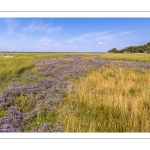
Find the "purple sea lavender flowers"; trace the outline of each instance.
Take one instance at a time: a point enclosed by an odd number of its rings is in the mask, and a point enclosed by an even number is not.
[[[9,107],[7,115],[3,116],[5,117],[0,118],[0,132],[22,132],[23,130],[23,124],[24,116],[22,112],[20,112],[20,110],[13,106],[12,106],[10,107]]]

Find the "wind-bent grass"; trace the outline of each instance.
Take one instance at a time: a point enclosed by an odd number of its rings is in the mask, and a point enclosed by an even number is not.
[[[34,65],[33,61],[38,60],[50,57],[55,57],[61,59],[66,56],[85,56],[90,57],[95,55],[96,56],[98,54],[90,53],[0,53],[0,85],[2,86],[3,83],[8,82],[12,79],[15,78],[19,77],[21,74],[32,69],[35,71],[37,68],[35,70]],[[0,89],[5,87],[5,84],[2,88],[1,86]],[[8,83],[7,84],[8,86]]]
[[[73,54],[65,53],[1,53],[0,56],[0,91],[7,87],[9,87],[9,82],[11,79],[19,77],[21,74],[26,72],[27,71],[34,71],[32,72],[38,71],[38,69],[34,67],[34,61],[37,60],[43,59],[49,57],[54,57],[61,58],[65,56],[71,55]],[[4,84],[5,83],[7,84]]]
[[[150,62],[150,54],[144,54],[140,53],[142,54],[101,54],[100,57],[104,59],[117,60],[131,61],[146,62]]]
[[[11,53],[9,54],[5,53],[1,53],[0,56],[0,84],[2,84],[4,82],[9,81],[13,78],[19,77],[21,74],[27,70],[29,70],[34,67],[33,62],[36,60],[42,59],[48,57],[55,57],[62,58],[65,56],[87,56],[83,59],[88,60],[89,60],[94,56],[102,57],[104,59],[123,60],[141,61],[150,62],[150,58],[149,54],[107,54],[89,53]],[[5,57],[3,56],[7,56],[10,55],[14,57]]]
[[[78,81],[71,84],[67,94],[67,101],[62,108],[58,110],[59,114],[59,119],[64,121],[64,127],[66,132],[150,132],[150,126],[149,124],[150,120],[150,70],[141,70],[134,68],[128,68],[128,69],[112,66],[110,67],[102,67],[96,71],[92,72],[89,76],[82,78]]]

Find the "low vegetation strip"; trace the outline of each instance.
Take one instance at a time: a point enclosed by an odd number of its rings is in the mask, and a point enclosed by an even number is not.
[[[135,53],[131,54],[111,54],[107,53],[109,54],[101,54],[100,57],[107,60],[116,60],[125,61],[129,61],[144,62],[150,62],[150,54],[133,54]]]

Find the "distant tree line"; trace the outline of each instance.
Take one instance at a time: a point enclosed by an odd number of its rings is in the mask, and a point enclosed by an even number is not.
[[[124,48],[125,49],[117,50],[116,48],[112,48],[112,49],[107,51],[110,53],[122,53],[126,52],[137,53],[150,53],[150,42],[146,43],[148,44],[137,46],[132,46]]]

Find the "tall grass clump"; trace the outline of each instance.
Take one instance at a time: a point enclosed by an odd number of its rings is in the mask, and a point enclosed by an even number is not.
[[[61,109],[58,110],[59,115],[59,119],[64,122],[64,128],[66,132],[150,132],[150,126],[149,124],[150,120],[150,71],[148,70],[132,68],[123,68],[116,66],[107,67],[103,66],[86,77],[84,77],[70,85],[67,93],[66,102]]]

